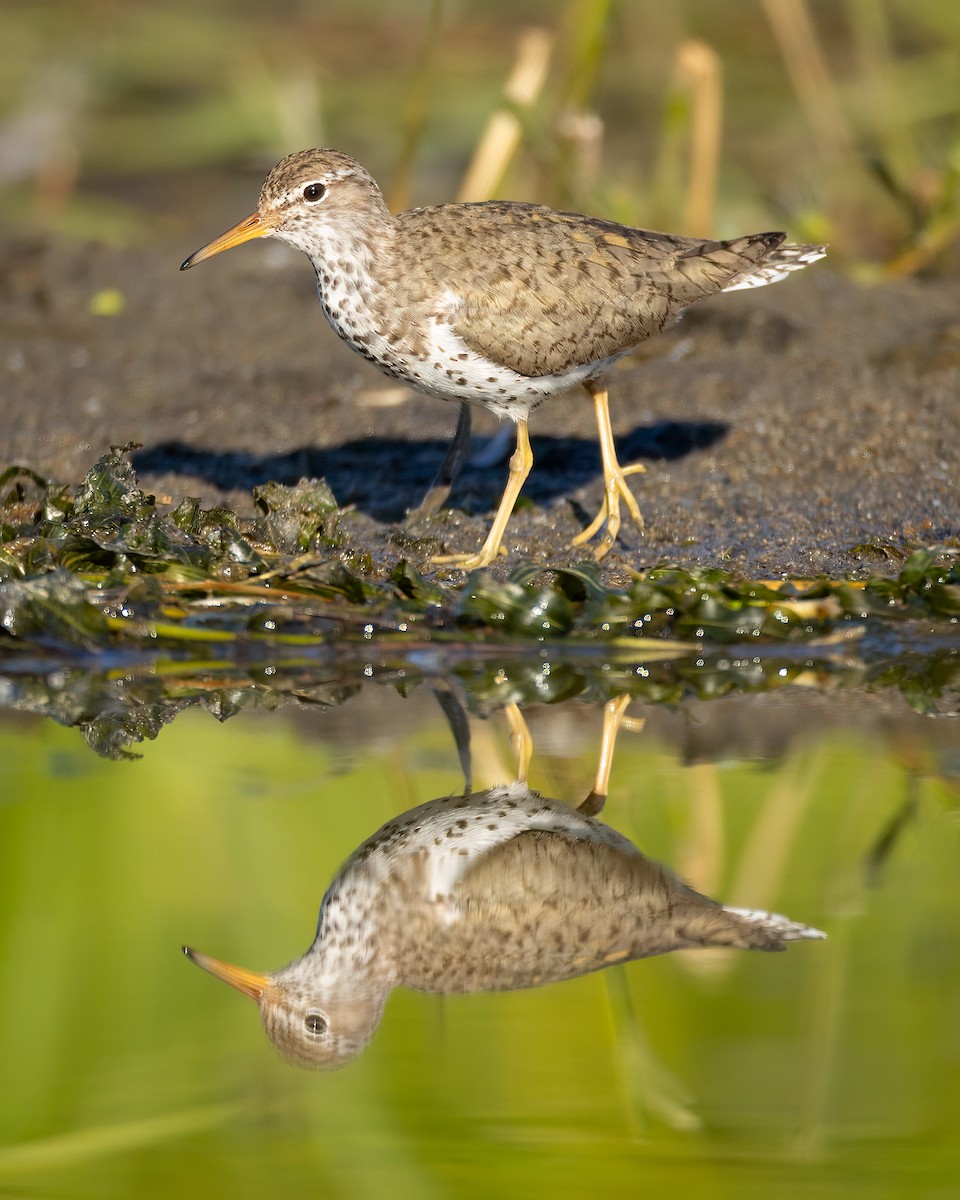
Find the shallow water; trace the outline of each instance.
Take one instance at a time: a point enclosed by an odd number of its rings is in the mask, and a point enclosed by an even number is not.
[[[713,949],[672,953],[529,991],[442,997],[398,989],[388,1001],[381,1028],[360,1058],[336,1073],[303,1073],[279,1058],[262,1033],[252,1003],[194,968],[179,954],[182,942],[256,970],[274,970],[308,948],[322,895],[341,862],[383,822],[416,804],[464,789],[461,759],[451,728],[468,720],[473,788],[511,779],[515,768],[505,713],[492,701],[466,718],[452,686],[441,704],[425,687],[408,696],[372,681],[335,692],[344,703],[289,704],[282,712],[246,711],[219,725],[207,712],[184,711],[130,762],[98,758],[75,729],[10,711],[0,727],[6,782],[0,816],[3,993],[0,1193],[39,1196],[335,1195],[637,1194],[653,1186],[700,1196],[947,1196],[958,1179],[957,1021],[960,981],[957,809],[960,730],[953,718],[914,715],[899,694],[803,687],[658,707],[634,701],[620,733],[603,820],[703,891],[732,904],[776,910],[828,932],[829,940],[792,943],[784,955]],[[524,707],[535,745],[529,781],[540,793],[578,805],[593,785],[602,723],[602,698]]]

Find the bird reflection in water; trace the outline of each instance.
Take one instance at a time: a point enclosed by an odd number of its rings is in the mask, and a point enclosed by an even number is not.
[[[642,855],[629,840],[596,818],[605,800],[616,735],[628,701],[625,696],[606,705],[600,759],[594,788],[579,809],[537,794],[525,782],[532,743],[517,709],[508,710],[518,747],[518,776],[513,783],[430,801],[392,819],[363,843],[343,865],[323,898],[314,945],[301,957],[273,974],[260,974],[221,962],[184,946],[184,952],[199,966],[256,1000],[268,1036],[287,1059],[309,1068],[338,1068],[358,1055],[377,1030],[387,996],[396,987],[446,994],[528,988],[576,977],[608,966],[683,948],[718,947],[782,951],[788,941],[824,937],[822,932],[777,914],[727,907],[689,888],[664,866]]]

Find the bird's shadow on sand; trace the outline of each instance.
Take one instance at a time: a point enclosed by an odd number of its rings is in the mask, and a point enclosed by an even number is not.
[[[222,491],[246,490],[269,481],[292,485],[302,478],[325,478],[340,506],[352,505],[381,522],[401,522],[409,509],[416,506],[431,483],[450,443],[439,439],[416,441],[401,438],[367,437],[330,448],[305,447],[280,455],[259,455],[251,451],[214,451],[172,440],[135,452],[132,462],[140,475],[181,475],[197,478]],[[601,478],[602,470],[596,437],[532,437],[534,467],[523,494],[541,506]],[[718,443],[728,431],[728,424],[713,421],[687,422],[665,421],[637,428],[616,440],[621,464],[675,460]],[[506,478],[506,462],[480,468],[466,465],[451,494],[450,504],[469,513],[485,513],[496,506]],[[476,438],[475,450],[490,439]]]

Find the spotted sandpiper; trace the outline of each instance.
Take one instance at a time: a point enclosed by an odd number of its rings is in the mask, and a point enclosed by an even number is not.
[[[824,246],[785,245],[785,233],[771,232],[718,241],[656,233],[532,204],[496,201],[439,205],[390,214],[376,181],[351,157],[332,149],[310,149],[287,156],[266,176],[256,212],[190,256],[181,266],[184,270],[226,249],[261,236],[274,236],[306,252],[314,266],[323,311],[340,338],[383,371],[432,396],[479,405],[516,422],[516,448],[511,458],[508,481],[488,535],[479,552],[439,559],[468,569],[489,565],[498,555],[509,518],[533,462],[527,427],[529,413],[545,398],[581,384],[593,399],[604,475],[604,498],[597,516],[573,541],[579,545],[604,530],[595,552],[598,559],[610,549],[619,531],[621,499],[639,528],[643,519],[626,477],[638,468],[623,468],[617,460],[604,377],[609,368],[691,304],[715,293],[769,284],[823,256]]]
[[[427,802],[389,821],[361,845],[343,865],[323,898],[314,944],[303,956],[273,974],[258,974],[183,947],[190,960],[257,1001],[266,1033],[285,1057],[300,1066],[331,1069],[346,1064],[364,1048],[377,1029],[387,997],[396,986],[444,994],[528,988],[575,977],[609,966],[682,948],[721,947],[782,951],[788,941],[824,937],[823,932],[774,913],[724,906],[685,885],[665,867],[641,854],[627,838],[594,817],[605,801],[615,730],[624,706],[610,702],[595,787],[579,809],[540,795],[528,787],[523,767],[515,783]]]

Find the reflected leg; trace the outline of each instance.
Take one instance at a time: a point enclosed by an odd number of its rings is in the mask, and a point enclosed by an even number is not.
[[[602,811],[608,792],[609,779],[618,733],[624,723],[637,732],[641,731],[645,722],[643,718],[627,720],[625,714],[631,698],[626,694],[607,702],[604,708],[603,727],[598,765],[594,787],[577,810],[587,816],[596,816]]]
[[[516,758],[516,783],[527,783],[529,764],[531,760],[533,748],[533,741],[527,724],[518,706],[514,703],[505,705],[504,712],[510,728],[511,742]]]

